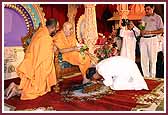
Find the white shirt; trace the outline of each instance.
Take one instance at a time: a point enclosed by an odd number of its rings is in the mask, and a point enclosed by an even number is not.
[[[137,66],[135,62],[127,58],[119,56],[114,56],[116,57],[113,57],[103,60],[96,65],[96,68],[98,72],[104,79],[103,83],[107,86],[109,86],[112,88],[110,89],[119,90],[135,90],[148,89],[147,85]]]
[[[135,39],[136,40],[135,36],[136,35],[137,36],[141,35],[140,34],[140,30],[135,26],[133,28],[133,30],[128,30],[127,31],[125,27],[123,27],[120,31],[120,37],[127,37],[125,38],[129,37],[129,39]],[[133,31],[134,29],[135,33],[135,35],[134,35]]]
[[[134,26],[133,30],[126,30],[125,27],[120,30],[120,36],[123,37],[122,46],[120,54],[122,56],[127,57],[133,60],[134,62],[135,60],[135,54],[136,44],[136,40],[135,36],[136,35],[137,36],[141,35],[140,34],[140,30],[135,26]],[[134,31],[135,33],[136,34],[134,36]]]
[[[164,28],[161,16],[157,15],[159,14],[154,13],[154,15],[150,16],[144,16],[142,19],[142,21],[144,21],[146,25],[145,26],[145,30],[152,31],[157,30],[163,28]],[[153,35],[152,33],[151,35]],[[148,36],[150,36],[149,34]]]

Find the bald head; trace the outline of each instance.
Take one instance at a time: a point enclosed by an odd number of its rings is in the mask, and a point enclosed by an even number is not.
[[[63,25],[63,27],[71,26],[73,25],[69,22],[65,22]]]
[[[57,24],[57,20],[53,18],[51,18],[46,21],[46,25],[47,27],[52,26],[54,26],[54,28]]]
[[[69,22],[65,22],[63,25],[63,30],[65,34],[66,38],[67,37],[71,35],[73,31],[73,27],[71,23]]]

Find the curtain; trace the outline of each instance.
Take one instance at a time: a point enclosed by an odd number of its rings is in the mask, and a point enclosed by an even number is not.
[[[97,25],[97,29],[99,33],[103,33],[107,31],[111,32],[111,23],[110,25],[108,24],[112,22],[106,22],[106,18],[108,15],[109,12],[112,15],[115,10],[116,12],[117,5],[115,4],[116,5],[106,4],[99,4],[97,5],[96,6],[96,13]],[[41,4],[40,6],[42,7],[45,14],[45,18],[47,19],[50,18],[55,18],[59,21],[60,25],[60,29],[61,28],[64,22],[68,21],[67,12],[68,14],[68,5],[66,4]],[[85,11],[84,5],[80,4],[82,5],[79,4],[79,6],[77,10],[77,13],[75,19],[75,24],[76,24],[81,15],[84,14],[84,9]]]
[[[68,19],[67,15],[68,11],[68,5],[66,4],[62,5],[64,4],[41,4],[40,6],[42,7],[45,14],[45,17],[46,19],[51,18],[55,18],[59,21],[60,27],[61,29],[63,24],[63,23],[67,21]]]

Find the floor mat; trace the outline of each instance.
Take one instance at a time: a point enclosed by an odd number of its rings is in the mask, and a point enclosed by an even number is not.
[[[5,104],[9,105],[14,108],[11,109],[13,111],[159,111],[163,110],[164,106],[160,106],[164,102],[164,84],[163,79],[145,79],[149,88],[149,90],[133,91],[135,90],[114,91],[111,90],[106,87],[100,91],[93,92],[90,94],[82,94],[68,93],[67,93],[65,89],[62,93],[55,93],[54,91],[50,92],[43,96],[37,98],[33,100],[29,100],[25,101],[19,99],[19,97],[14,97],[8,100],[4,100]],[[63,82],[64,86],[63,88],[67,88],[73,85],[74,82],[81,81],[81,77],[75,77],[77,78],[72,78],[64,80]],[[5,81],[5,83],[9,84],[9,81]],[[8,109],[9,112],[11,110],[9,109]],[[18,82],[17,80],[14,82]],[[13,81],[15,80],[10,80]],[[161,107],[160,109],[159,106]]]

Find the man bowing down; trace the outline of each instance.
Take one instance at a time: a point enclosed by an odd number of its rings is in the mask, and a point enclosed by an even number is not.
[[[119,56],[115,56],[115,57],[108,58],[104,60],[103,60],[96,65],[96,69],[95,67],[88,68],[86,76],[88,79],[95,80],[103,79],[103,81],[104,85],[109,86],[110,86],[111,89],[116,90],[140,90],[144,89],[148,90],[148,87],[136,64],[135,62],[128,58]]]

